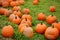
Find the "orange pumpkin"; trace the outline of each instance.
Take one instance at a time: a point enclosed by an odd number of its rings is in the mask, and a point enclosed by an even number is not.
[[[9,9],[5,10],[4,15],[6,16],[10,16],[11,13],[12,15],[12,10],[7,10]]]
[[[56,22],[54,23],[53,24],[55,29],[56,27],[59,31],[60,33],[60,22]]]
[[[33,3],[34,5],[38,5],[39,1],[38,0],[34,0]]]
[[[11,14],[8,19],[10,20],[8,21],[12,21],[15,17],[16,15],[15,14]]]
[[[38,16],[38,20],[45,20],[46,19],[46,15],[43,13],[39,13]]]
[[[30,26],[32,26],[32,22],[28,19],[26,18],[22,20],[21,23],[22,24],[26,23],[27,24]]]
[[[5,8],[0,8],[0,14],[4,14]]]
[[[30,38],[34,36],[33,35],[34,33],[32,28],[26,25],[27,26],[22,27],[21,30],[23,35]]]
[[[10,1],[10,6],[15,7],[13,6],[18,6],[19,4],[19,2],[17,1],[12,1],[11,3]]]
[[[55,12],[56,11],[56,7],[54,6],[50,6],[50,10],[51,12]]]
[[[57,28],[54,28],[54,26],[52,27],[48,27],[45,32],[45,36],[47,39],[54,40],[59,36],[59,32]]]
[[[2,5],[2,0],[0,0],[0,5]]]
[[[20,17],[21,17],[21,12],[19,11],[14,11],[13,14],[15,14]]]
[[[12,22],[16,24],[20,24],[21,20],[18,16],[16,16],[14,17]]]
[[[30,15],[25,14],[22,16],[22,20],[26,18],[30,20],[31,22],[32,20],[32,16]]]
[[[24,5],[25,1],[23,0],[19,0],[19,3],[20,5]]]
[[[41,22],[41,24],[37,24],[36,28],[36,32],[38,33],[42,33],[40,34],[44,33],[47,27],[46,25]]]
[[[54,23],[57,19],[55,15],[50,15],[46,18],[46,22],[50,24]]]
[[[9,6],[9,2],[5,1],[2,3],[2,7],[8,7]]]
[[[13,11],[18,11],[19,10],[20,11],[21,10],[20,6],[14,6],[13,9]]]
[[[24,8],[22,12],[25,14],[30,14],[30,10],[26,8]]]
[[[10,25],[6,26],[5,25],[2,29],[2,35],[5,37],[12,37],[14,34],[14,28]]]

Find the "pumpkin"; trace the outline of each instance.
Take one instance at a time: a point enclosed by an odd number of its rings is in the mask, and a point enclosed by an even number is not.
[[[8,17],[8,15],[9,17],[11,13],[12,15],[12,10],[7,10],[9,9],[5,10],[4,15]]]
[[[34,0],[33,3],[35,5],[36,5],[40,2],[38,0]]]
[[[59,36],[59,32],[57,28],[54,28],[54,26],[50,26],[52,27],[48,27],[45,32],[45,37],[50,40],[54,40]]]
[[[24,24],[20,24],[18,27],[19,32],[22,33],[23,32],[22,28],[27,25],[30,26],[26,23],[22,23]]]
[[[46,18],[46,22],[50,24],[54,23],[57,19],[55,15],[50,15]]]
[[[15,17],[16,15],[15,14],[11,14],[8,19],[10,20],[8,21],[12,21]]]
[[[30,15],[25,14],[22,16],[22,20],[26,18],[30,20],[31,22],[32,20],[32,16]]]
[[[6,26],[5,25],[2,29],[2,35],[5,37],[12,37],[14,34],[14,28],[10,25]]]
[[[50,6],[50,10],[51,12],[55,12],[56,11],[56,7],[54,6]]]
[[[13,11],[18,11],[19,10],[20,11],[21,10],[20,6],[14,6],[13,9]]]
[[[16,24],[20,24],[21,20],[18,16],[16,16],[14,17],[12,22]]]
[[[22,27],[21,30],[23,35],[30,38],[34,36],[33,35],[34,33],[32,28],[26,25],[27,26]]]
[[[37,24],[36,28],[36,32],[42,34],[44,33],[47,28],[47,26],[45,24],[41,22],[40,24]]]
[[[4,14],[5,8],[0,8],[0,14]]]
[[[12,1],[11,3],[10,1],[10,6],[15,7],[13,6],[18,6],[19,4],[19,2],[17,1]]]
[[[21,23],[22,24],[26,23],[27,24],[30,26],[32,26],[32,22],[28,19],[26,18],[22,20]]]
[[[20,17],[21,17],[21,12],[19,11],[14,11],[13,14],[15,14]]]
[[[43,13],[39,13],[38,16],[38,20],[45,20],[46,19],[46,15]]]
[[[24,5],[25,1],[23,0],[19,0],[19,3],[20,5]]]
[[[2,3],[2,7],[8,7],[9,6],[9,2],[5,1]]]
[[[25,14],[30,14],[30,10],[26,8],[24,8],[22,12]]]
[[[59,31],[60,33],[60,22],[56,21],[57,22],[53,23],[55,29],[56,27]]]

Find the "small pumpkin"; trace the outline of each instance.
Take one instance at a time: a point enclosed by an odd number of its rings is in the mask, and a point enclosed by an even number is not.
[[[30,14],[30,10],[26,8],[24,8],[22,12],[25,14]]]
[[[15,7],[13,6],[18,6],[19,4],[19,2],[17,1],[12,1],[11,3],[10,1],[10,6]]]
[[[4,14],[5,8],[0,8],[0,15],[3,14]]]
[[[31,22],[32,20],[32,16],[30,15],[25,14],[22,16],[22,20],[26,18],[30,20]]]
[[[21,10],[20,6],[14,6],[13,9],[13,11],[18,11],[19,10],[20,11]]]
[[[20,24],[21,20],[18,16],[15,16],[12,21],[12,22],[16,24]]]
[[[50,6],[50,10],[51,12],[55,12],[56,11],[56,7],[54,6]]]
[[[59,36],[59,32],[57,28],[54,28],[54,26],[50,26],[52,27],[48,27],[45,32],[45,37],[50,40],[54,40]]]
[[[11,13],[12,15],[12,10],[7,10],[9,9],[5,10],[4,15],[8,17],[8,15],[9,17]]]
[[[2,3],[2,7],[8,7],[9,6],[9,2],[5,1]]]
[[[8,21],[12,21],[15,17],[16,15],[15,14],[11,14],[8,19],[10,20]]]
[[[39,13],[38,16],[38,20],[45,20],[46,19],[46,15],[43,13]]]
[[[25,1],[23,0],[19,0],[19,3],[20,5],[24,5]]]
[[[42,34],[44,33],[47,28],[47,26],[43,23],[41,21],[41,24],[37,24],[36,28],[36,32]]]
[[[32,26],[32,22],[28,19],[26,18],[22,20],[21,23],[22,24],[26,23],[27,24],[30,26]]]
[[[2,0],[0,0],[0,5],[2,5]]]
[[[38,5],[39,1],[38,0],[34,0],[33,3],[34,5]]]
[[[27,37],[32,38],[34,33],[33,29],[30,27],[26,25],[27,26],[22,27],[21,30],[23,35]]]
[[[55,29],[56,27],[59,31],[60,33],[60,22],[56,21],[57,22],[53,23]]]
[[[6,26],[5,25],[2,29],[2,35],[5,37],[12,37],[14,34],[14,28],[10,25]]]
[[[57,19],[55,15],[50,15],[46,18],[46,22],[50,24],[54,23]]]
[[[19,11],[15,11],[12,13],[18,16],[21,17],[21,12]]]

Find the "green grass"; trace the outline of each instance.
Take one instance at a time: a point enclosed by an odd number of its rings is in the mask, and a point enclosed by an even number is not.
[[[38,13],[43,12],[48,16],[49,15],[53,14],[53,13],[49,11],[49,7],[52,5],[56,6],[56,12],[54,12],[54,15],[56,15],[58,20],[60,21],[60,0],[40,0],[39,4],[37,5],[33,5],[32,1],[33,3],[33,0],[25,0],[25,4],[20,6],[22,11],[23,8],[29,8],[30,10],[30,15],[31,15],[33,19],[32,23],[33,27],[32,27],[34,30],[35,31],[35,26],[39,23],[41,22],[37,20],[37,17]],[[28,38],[24,36],[23,37],[21,33],[19,33],[18,29],[18,25],[17,25],[13,23],[8,21],[8,17],[3,16],[5,15],[0,15],[0,40],[8,40],[6,38],[2,37],[1,32],[2,26],[3,28],[6,24],[6,22],[7,22],[14,27],[15,31],[15,33],[13,37],[8,39],[13,40],[47,40],[44,36],[43,34],[39,34],[35,32],[34,32],[34,36],[32,38]],[[57,40],[60,40],[60,37],[58,37]],[[48,24],[46,22],[44,20],[44,23]],[[11,8],[10,6],[9,8]],[[49,25],[47,25],[47,26],[48,26]]]

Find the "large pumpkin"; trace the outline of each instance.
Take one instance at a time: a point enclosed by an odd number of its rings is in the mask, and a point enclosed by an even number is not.
[[[54,27],[58,29],[60,33],[60,22],[56,22],[52,24],[54,25]]]
[[[30,20],[31,22],[32,20],[32,16],[30,15],[25,14],[22,16],[22,20],[26,18]]]
[[[37,24],[36,28],[36,32],[38,33],[42,33],[40,34],[44,33],[47,27],[44,23],[41,22],[40,24]]]
[[[14,34],[14,28],[10,25],[6,26],[5,25],[2,29],[2,35],[5,37],[12,37]]]
[[[46,18],[46,22],[50,24],[54,23],[57,19],[55,15],[50,15]]]
[[[54,40],[55,39],[59,36],[59,32],[57,28],[52,27],[48,27],[45,32],[45,37],[50,40]]]

